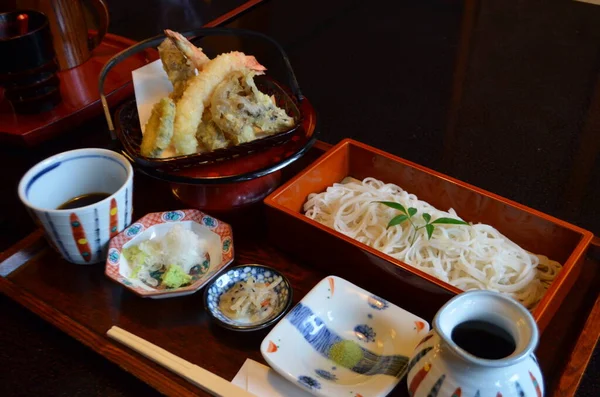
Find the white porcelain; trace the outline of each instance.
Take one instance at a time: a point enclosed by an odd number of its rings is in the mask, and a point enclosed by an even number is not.
[[[261,353],[269,365],[288,380],[317,396],[370,397],[385,396],[395,387],[406,372],[409,356],[418,342],[430,329],[426,321],[345,280],[335,276],[330,276],[320,281],[274,328],[261,343]],[[362,351],[362,359],[350,368],[337,363],[328,358],[331,347],[343,340]]]
[[[228,329],[238,331],[254,331],[266,328],[279,320],[292,305],[293,293],[292,288],[287,277],[275,269],[270,267],[257,264],[247,264],[234,267],[223,273],[208,285],[205,291],[204,296],[205,308],[215,322],[221,326]],[[271,284],[277,277],[281,277],[281,282],[271,290],[277,297],[277,304],[273,309],[270,315],[263,319],[251,322],[246,319],[234,319],[230,318],[221,311],[220,302],[223,295],[241,281],[247,281],[250,277],[254,278],[258,283],[266,283]]]
[[[232,229],[230,225],[198,210],[192,209],[184,209],[146,214],[112,239],[109,244],[108,256],[106,260],[105,272],[107,276],[141,297],[156,299],[171,298],[193,294],[203,287],[234,261],[234,253]],[[155,287],[149,285],[136,278],[131,278],[133,267],[122,253],[124,249],[137,245],[143,241],[164,237],[175,224],[185,229],[191,230],[198,235],[208,256],[204,262],[195,266],[195,270],[189,273],[192,278],[191,284],[172,289],[159,285]]]
[[[542,397],[544,392],[542,375],[533,352],[538,342],[538,331],[535,321],[526,308],[511,298],[494,292],[484,291],[473,291],[460,294],[445,304],[435,316],[432,330],[418,345],[410,362],[407,383],[410,396],[419,397],[431,396],[518,397]],[[516,348],[513,353],[502,359],[485,359],[472,355],[458,346],[451,338],[452,331],[457,325],[470,320],[486,321],[504,329],[514,338]]]
[[[130,224],[132,213],[133,169],[125,157],[109,150],[92,148],[74,150],[55,155],[35,165],[21,179],[18,189],[19,197],[36,223],[43,228],[50,243],[67,261],[78,264],[90,264],[102,262],[106,259],[107,245],[110,239]],[[60,205],[72,198],[86,194],[99,192],[110,194],[108,198],[88,206],[66,210],[56,210]]]

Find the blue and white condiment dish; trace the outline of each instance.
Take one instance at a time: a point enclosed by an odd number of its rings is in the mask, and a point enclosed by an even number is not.
[[[289,309],[292,303],[292,289],[291,285],[286,277],[275,269],[266,266],[255,264],[248,264],[234,267],[223,273],[217,278],[206,288],[204,296],[204,303],[207,311],[216,323],[225,328],[238,331],[252,331],[262,329],[271,325],[280,319]],[[277,303],[272,313],[267,317],[261,320],[254,322],[250,322],[243,320],[232,319],[225,315],[219,307],[221,297],[238,282],[247,280],[251,275],[257,283],[272,282],[278,277],[282,277],[282,281],[272,290],[278,295]]]
[[[396,386],[407,371],[409,359],[414,349],[429,331],[429,324],[424,320],[345,280],[335,276],[329,276],[321,281],[274,327],[261,344],[261,353],[269,365],[282,376],[316,396],[370,397],[385,396]]]

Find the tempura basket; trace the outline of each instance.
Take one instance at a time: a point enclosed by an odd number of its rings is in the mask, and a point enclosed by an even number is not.
[[[299,130],[303,117],[301,104],[304,99],[287,55],[279,43],[268,36],[257,32],[242,29],[224,28],[198,28],[181,34],[189,38],[200,38],[210,36],[245,36],[258,38],[270,44],[276,49],[284,64],[288,82],[289,88],[267,76],[260,76],[255,79],[258,88],[269,96],[273,96],[278,106],[283,108],[294,119],[295,123],[293,127],[284,131],[246,143],[209,152],[166,158],[152,158],[144,156],[139,152],[142,139],[142,133],[139,123],[121,124],[118,119],[114,123],[104,95],[104,82],[109,71],[119,62],[137,53],[158,45],[167,37],[163,34],[157,35],[132,46],[116,55],[108,61],[100,73],[99,82],[100,95],[109,130],[113,139],[118,139],[127,155],[136,163],[145,168],[159,169],[166,172],[173,171],[225,161],[262,151],[283,144],[291,139],[297,134],[302,134]],[[127,112],[131,112],[128,119],[138,119],[136,108],[134,99],[121,105]]]

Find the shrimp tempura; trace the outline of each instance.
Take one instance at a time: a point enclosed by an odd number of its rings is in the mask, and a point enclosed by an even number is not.
[[[175,45],[192,64],[198,71],[202,70],[203,66],[210,61],[207,55],[203,53],[202,48],[194,46],[189,40],[179,33],[166,29],[164,32]]]
[[[240,52],[231,52],[218,56],[204,65],[201,73],[189,79],[182,97],[176,104],[176,112],[174,126],[173,143],[178,155],[186,155],[196,153],[198,146],[198,142],[196,138],[196,132],[201,121],[205,107],[209,105],[211,96],[216,86],[231,72],[253,70],[261,74],[266,68],[258,63],[255,57],[246,55]]]
[[[170,39],[165,39],[158,47],[158,49],[163,68],[167,74],[169,80],[172,84],[174,89],[171,96],[174,100],[182,96],[186,83],[188,79],[195,75],[194,70],[194,66],[190,64],[186,58]]]

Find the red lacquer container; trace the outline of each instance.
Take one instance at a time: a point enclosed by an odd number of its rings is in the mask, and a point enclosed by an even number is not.
[[[541,331],[545,328],[578,277],[586,250],[593,236],[590,232],[541,212],[364,144],[346,138],[335,146],[314,163],[266,198],[270,240],[282,249],[304,259],[307,263],[347,279],[389,300],[422,317],[431,318],[444,303],[461,291],[455,287],[304,216],[301,209],[310,193],[324,191],[330,186],[348,176],[362,180],[369,177],[396,184],[439,209],[454,208],[461,217],[467,221],[492,225],[510,239],[528,251],[546,256],[563,264],[563,268],[533,313]]]

